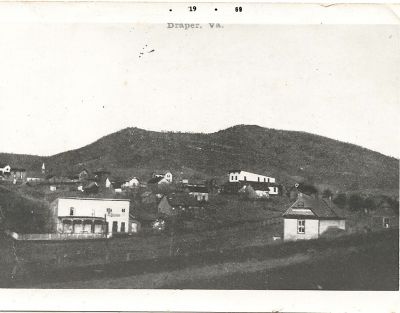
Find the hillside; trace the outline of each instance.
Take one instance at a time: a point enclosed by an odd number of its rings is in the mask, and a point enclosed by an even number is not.
[[[240,168],[277,177],[280,183],[290,184],[303,179],[316,184],[321,188],[329,187],[335,190],[353,190],[378,191],[394,195],[398,194],[398,181],[399,165],[398,160],[358,146],[303,132],[276,130],[250,125],[239,125],[210,134],[190,133],[157,132],[134,128],[128,128],[104,137],[82,148],[55,155],[46,159],[47,168],[52,169],[54,173],[64,174],[74,172],[80,167],[87,167],[93,169],[104,167],[121,176],[135,175],[145,180],[149,178],[152,171],[169,168],[175,175],[196,179],[216,177],[222,183],[226,178],[227,169]]]
[[[46,158],[34,155],[19,154],[7,153],[0,153],[0,164],[8,164],[13,165],[16,167],[20,167],[24,168],[28,170],[35,170],[40,171],[42,164],[43,160]]]

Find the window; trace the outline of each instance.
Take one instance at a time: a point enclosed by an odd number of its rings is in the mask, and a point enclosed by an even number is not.
[[[297,220],[297,233],[300,234],[305,234],[305,220]]]
[[[244,181],[247,181],[247,177],[245,175],[244,177]]]
[[[264,182],[266,182],[266,178],[264,178]]]
[[[304,202],[300,201],[297,203],[297,207],[302,208],[304,207]]]
[[[111,208],[107,208],[107,213],[110,214],[111,214],[112,210]]]
[[[235,180],[237,180],[237,176],[235,176]]]
[[[258,182],[260,182],[260,177],[258,177]]]
[[[125,209],[123,207],[122,212],[125,212]]]
[[[269,178],[268,177],[267,182],[270,182]]]
[[[125,222],[121,222],[121,227],[120,232],[125,232]]]
[[[383,217],[383,227],[385,228],[389,228],[390,226],[389,222],[390,222],[389,218],[387,217]]]
[[[74,214],[74,208],[72,207],[70,207],[70,216],[73,216]]]

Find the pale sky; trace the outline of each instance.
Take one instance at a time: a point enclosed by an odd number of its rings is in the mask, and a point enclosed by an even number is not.
[[[2,24],[0,30],[0,152],[7,152],[49,155],[84,146],[106,135],[126,127],[136,127],[154,130],[213,132],[238,124],[255,124],[265,127],[309,132],[352,143],[392,156],[400,157],[400,40],[399,29],[394,26],[336,26],[224,25],[224,29],[212,30],[204,23],[202,29],[186,30],[168,30],[165,24],[150,25],[110,24]]]

